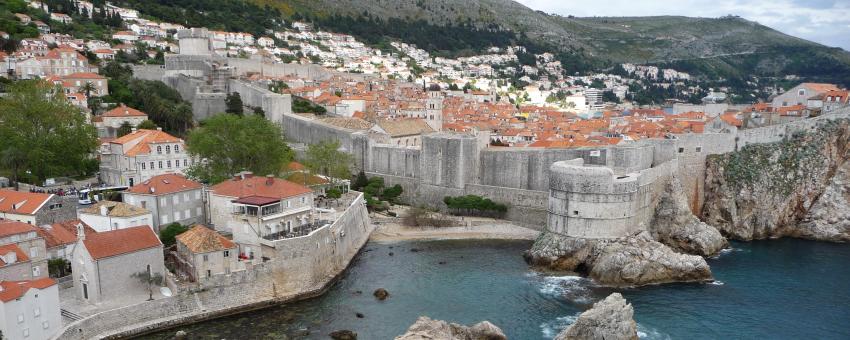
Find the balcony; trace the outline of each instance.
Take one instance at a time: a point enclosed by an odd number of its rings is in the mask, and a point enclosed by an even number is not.
[[[291,231],[282,231],[273,233],[269,233],[262,236],[263,239],[270,241],[275,241],[279,240],[284,239],[294,238],[308,235],[314,231],[324,226],[332,223],[332,221],[326,220],[320,220],[308,223],[296,228]]]

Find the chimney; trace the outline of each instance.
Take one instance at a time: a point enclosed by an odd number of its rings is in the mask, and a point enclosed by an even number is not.
[[[272,186],[274,183],[274,176],[272,174],[268,174],[266,177],[266,185],[268,186]]]
[[[103,203],[100,207],[100,214],[103,216],[107,216],[109,208],[104,204]]]
[[[157,127],[156,130],[158,131],[162,131],[162,128],[161,127]]]
[[[77,236],[78,240],[82,241],[85,240],[85,232],[84,227],[82,223],[80,223],[76,225],[77,232]]]

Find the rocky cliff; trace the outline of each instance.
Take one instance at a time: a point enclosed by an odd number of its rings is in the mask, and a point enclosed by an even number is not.
[[[824,191],[798,226],[789,231],[789,236],[810,239],[840,242],[850,242],[850,162],[845,162],[837,171]]]
[[[653,238],[679,252],[696,255],[707,256],[714,255],[729,244],[717,229],[702,222],[692,213],[688,205],[688,200],[684,193],[683,188],[678,178],[674,177],[666,185],[665,190],[659,199],[653,220],[649,228]]]
[[[544,231],[524,257],[530,264],[552,270],[577,272],[586,274],[601,284],[611,286],[635,286],[673,282],[688,282],[713,280],[710,269],[703,257],[678,253],[663,244],[656,241],[646,231],[632,236],[614,239],[596,239],[574,238]]]
[[[575,322],[556,336],[553,340],[573,340],[596,339],[616,340],[623,339],[638,340],[637,331],[637,326],[633,316],[634,312],[632,306],[618,293],[613,293],[603,300],[594,304],[592,308],[582,313]]]
[[[830,183],[833,176],[847,159],[850,142],[850,123],[845,119],[820,122],[816,128],[806,132],[796,132],[781,142],[749,145],[736,152],[709,157],[706,164],[705,201],[703,212],[703,221],[717,228],[728,237],[745,240],[792,236],[829,240],[837,238],[828,225],[837,225],[838,218],[846,214],[829,215],[830,203],[824,203],[818,218],[812,215],[809,226],[803,231],[801,220],[807,216]],[[815,218],[822,222],[816,224]]]
[[[488,321],[484,321],[470,327],[453,323],[448,323],[441,320],[434,320],[424,316],[420,316],[414,324],[410,326],[406,333],[395,338],[395,340],[503,340],[507,339],[502,330]]]

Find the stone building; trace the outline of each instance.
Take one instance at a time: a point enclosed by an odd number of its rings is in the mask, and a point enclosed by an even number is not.
[[[190,225],[205,222],[203,194],[203,184],[190,180],[179,174],[164,174],[155,176],[132,187],[122,193],[123,201],[134,206],[149,210],[152,214],[151,224],[156,231],[171,223],[179,223],[183,225]]]
[[[839,90],[834,84],[812,83],[802,83],[787,91],[773,98],[771,106],[775,109],[792,106],[801,105],[806,106],[809,99],[823,93],[831,91]]]
[[[388,119],[381,120],[372,127],[371,131],[380,134],[385,134],[389,136],[390,144],[400,146],[421,146],[421,136],[435,131],[425,119],[415,118],[408,118],[409,119],[386,120]]]
[[[107,201],[101,201],[79,211],[79,219],[87,225],[91,226],[95,231],[100,232],[122,229],[143,225],[150,225],[153,220],[152,214],[149,210],[125,203],[121,202]]]
[[[106,148],[102,148],[100,152],[101,162],[101,180],[108,185],[124,185],[133,186],[149,179],[154,176],[168,173],[182,174],[191,165],[192,161],[189,155],[186,151],[184,141],[159,130],[151,130],[141,129],[110,142]]]
[[[40,340],[53,338],[63,327],[60,309],[58,286],[54,280],[49,278],[42,278],[34,280],[0,281],[0,331],[5,339],[17,340],[22,339]]]
[[[0,221],[0,280],[33,280],[48,277],[47,260],[48,256],[44,239],[39,236],[35,227],[26,223],[14,221]]]
[[[310,222],[313,210],[313,192],[305,186],[270,176],[257,177],[247,171],[212,187],[209,193],[210,219],[216,230],[232,233],[234,241],[238,244],[240,257],[260,260],[261,254],[260,248],[261,239],[275,239],[287,234],[302,231]]]
[[[191,281],[195,281],[217,275],[228,275],[235,271],[244,270],[244,266],[239,263],[236,244],[208,227],[199,224],[176,237],[178,270]]]
[[[24,222],[33,225],[38,225],[49,224],[61,221],[69,220],[75,218],[75,201],[65,200],[63,197],[52,194],[40,193],[34,193],[0,189],[0,220],[10,220]]]
[[[125,122],[130,124],[134,128],[144,121],[148,119],[148,115],[143,112],[127,106],[123,104],[106,112],[99,116],[94,118],[93,122],[98,131],[98,137],[112,138],[117,137],[117,131]]]
[[[154,294],[159,290],[157,284],[148,284],[144,277],[150,277],[163,279],[165,274],[163,250],[163,245],[149,226],[137,226],[132,228],[113,230],[86,235],[82,230],[78,230],[78,241],[74,249],[72,265],[74,286],[79,299],[92,304],[110,303],[119,305],[136,303],[147,300],[153,290]]]

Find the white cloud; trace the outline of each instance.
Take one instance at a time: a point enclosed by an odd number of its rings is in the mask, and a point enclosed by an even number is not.
[[[835,46],[850,50],[850,1],[822,0],[715,0],[660,0],[646,1],[624,0],[571,0],[567,1],[549,0],[516,0],[533,9],[564,15],[587,16],[629,16],[678,15],[698,17],[718,17],[730,14],[737,15],[763,24],[788,34],[817,42],[829,46]]]

